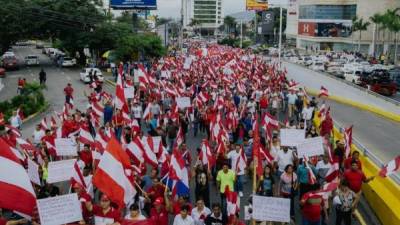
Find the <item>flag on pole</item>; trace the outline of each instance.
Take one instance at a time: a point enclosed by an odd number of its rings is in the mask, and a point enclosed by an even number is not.
[[[323,96],[328,97],[329,97],[329,95],[328,91],[325,87],[321,86],[320,91],[318,96],[319,98]]]
[[[394,173],[400,169],[400,155],[394,159],[392,160],[380,170],[379,175],[382,177],[386,177]]]
[[[345,149],[345,156],[346,158],[350,157],[352,141],[352,130],[353,126],[349,126],[351,127],[346,128],[344,133]]]

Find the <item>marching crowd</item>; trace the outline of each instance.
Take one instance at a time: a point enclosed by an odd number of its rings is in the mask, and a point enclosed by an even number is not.
[[[0,203],[3,213],[0,224],[26,224],[28,219],[19,219],[11,211],[17,211],[30,216],[32,224],[41,224],[35,201],[72,192],[77,194],[82,206],[83,219],[75,224],[110,224],[204,225],[245,224],[240,212],[240,201],[246,203],[249,197],[244,194],[244,181],[256,178],[253,195],[290,199],[290,218],[295,223],[296,198],[299,202],[302,224],[306,225],[323,224],[350,225],[360,197],[362,183],[372,181],[363,174],[358,152],[350,153],[351,130],[347,131],[344,140],[335,140],[333,133],[333,122],[325,102],[318,103],[318,98],[312,98],[292,80],[287,80],[285,71],[272,64],[267,64],[258,56],[249,51],[222,46],[193,43],[186,54],[160,59],[148,69],[136,64],[119,64],[115,94],[108,93],[101,88],[102,84],[95,79],[89,84],[92,92],[86,93],[89,105],[84,109],[75,108],[73,103],[74,89],[70,83],[63,89],[66,99],[64,110],[38,124],[30,140],[23,139],[16,125],[20,126],[20,121],[11,120],[11,124],[1,124],[6,129],[1,135],[0,143],[1,149],[8,149],[14,156],[6,156],[27,169],[29,160],[39,166],[40,184],[32,183],[34,200],[20,196],[21,203],[15,203],[15,199],[6,198]],[[281,146],[280,129],[303,129],[305,138],[323,137],[325,154],[308,157],[299,157],[294,146]],[[66,185],[47,183],[49,162],[76,158],[73,175]],[[56,138],[68,138],[76,142],[77,156],[60,155],[55,143]],[[218,189],[218,196],[210,193],[213,185]],[[336,216],[336,221],[329,221],[333,212]],[[196,146],[192,145],[199,141],[199,136],[203,140]]]

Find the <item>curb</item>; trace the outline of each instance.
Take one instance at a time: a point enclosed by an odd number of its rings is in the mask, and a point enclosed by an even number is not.
[[[371,112],[388,119],[392,120],[396,122],[400,122],[400,115],[390,112],[381,109],[374,106],[364,104],[360,103],[341,97],[333,95],[331,95],[326,98],[343,104],[349,105],[362,110]],[[306,90],[310,95],[317,96],[319,92],[315,90],[306,88]]]
[[[358,209],[356,209],[354,213],[356,218],[360,223],[362,225],[367,225],[367,224],[364,219],[360,213]]]
[[[116,83],[108,79],[105,79],[105,81],[109,84],[113,86],[116,86]]]
[[[29,116],[22,121],[24,123],[28,122],[32,120],[38,116],[38,115],[47,110],[50,106],[50,104],[46,102],[46,104],[37,112]]]

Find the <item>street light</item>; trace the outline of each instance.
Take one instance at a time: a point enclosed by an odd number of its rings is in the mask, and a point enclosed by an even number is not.
[[[279,27],[279,36],[278,53],[278,58],[279,68],[281,65],[281,60],[282,42],[282,30],[283,8],[281,7],[289,5],[287,0],[270,0],[269,2],[269,6],[273,5],[274,6],[279,6],[280,10]]]

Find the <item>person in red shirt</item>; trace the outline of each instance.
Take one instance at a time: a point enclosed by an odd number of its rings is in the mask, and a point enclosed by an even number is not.
[[[93,205],[90,201],[86,206],[88,210],[88,211],[93,213],[94,219],[95,224],[119,225],[121,225],[122,219],[120,211],[112,207],[111,206],[111,202],[107,195],[103,194],[100,199],[100,205]]]
[[[123,125],[124,121],[123,117],[122,112],[120,109],[116,109],[116,113],[113,115],[112,122],[115,132],[116,136],[118,140],[121,140],[122,130]]]
[[[55,147],[55,135],[51,133],[51,129],[50,131],[49,129],[45,131],[45,136],[41,139],[44,144],[44,146],[46,146],[48,153],[48,154],[51,158],[53,160],[57,158],[57,154],[56,151],[53,147],[47,146],[46,142]]]
[[[259,103],[261,111],[261,115],[264,115],[266,113],[268,106],[268,99],[266,95],[264,93],[261,98]]]
[[[302,206],[303,224],[312,225],[319,225],[321,221],[321,211],[323,211],[325,215],[324,219],[327,219],[327,210],[325,206],[324,208],[324,200],[322,194],[318,194],[316,190],[320,189],[319,188],[319,184],[315,184],[317,185],[313,186],[313,190],[303,195],[301,199],[300,204]]]
[[[84,190],[80,184],[76,183],[74,184],[73,185],[73,189],[75,193],[77,193],[79,201],[81,202],[82,211],[83,219],[86,223],[87,224],[89,223],[92,216],[93,216],[91,212],[88,210],[88,206],[90,206],[92,199],[90,195],[85,191]]]
[[[150,219],[154,221],[154,224],[159,225],[168,225],[168,213],[163,203],[164,202],[162,197],[159,197],[154,201],[153,206],[150,211]]]
[[[352,157],[348,158],[344,161],[344,168],[346,169],[350,169],[351,167],[351,163],[354,159],[356,161],[359,169],[362,170],[362,164],[360,160],[359,159],[359,155],[360,155],[358,151],[354,151],[352,154]]]
[[[66,98],[65,101],[66,103],[71,104],[70,100],[73,98],[73,94],[74,90],[72,87],[71,83],[68,83],[66,87],[64,89],[64,93]]]
[[[176,216],[176,215],[180,214],[182,206],[187,205],[189,208],[188,212],[190,216],[192,209],[192,205],[188,202],[189,198],[188,196],[179,196],[178,200],[173,202],[171,206],[171,204],[167,204],[167,209]]]
[[[148,189],[147,194],[150,199],[154,202],[156,200],[164,197],[165,187],[160,181],[159,178],[156,177],[152,179],[153,185]]]
[[[351,163],[351,169],[346,170],[344,173],[343,178],[348,181],[349,185],[349,187],[353,192],[357,194],[357,198],[356,202],[358,203],[359,198],[361,195],[361,191],[362,185],[363,183],[367,183],[375,178],[375,176],[372,176],[368,178],[366,178],[365,174],[360,170],[359,170],[357,161],[353,160]]]
[[[80,149],[80,145],[78,142],[78,153],[79,159],[83,161],[85,163],[85,167],[89,167],[92,168],[93,158],[91,149],[89,144],[84,144],[84,146],[82,150]]]

